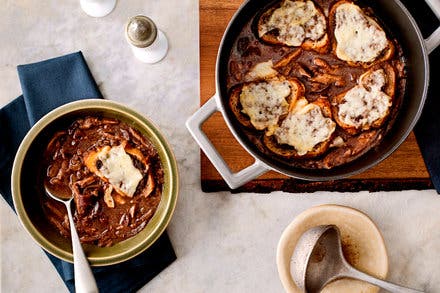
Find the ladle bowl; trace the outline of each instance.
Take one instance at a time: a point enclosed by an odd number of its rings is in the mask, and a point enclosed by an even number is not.
[[[362,280],[392,292],[411,293],[424,292],[404,287],[378,279],[356,269],[349,264],[346,260],[343,253],[339,229],[334,225],[320,225],[312,228],[306,231],[299,239],[293,253],[290,268],[292,277],[298,288],[305,292],[311,293],[320,291],[328,284],[333,281],[343,278],[349,278]]]

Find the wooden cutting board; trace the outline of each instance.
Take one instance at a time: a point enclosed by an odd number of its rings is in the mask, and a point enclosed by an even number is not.
[[[311,182],[293,179],[272,171],[265,174],[241,187],[233,192],[267,192],[279,190],[290,192],[312,192],[320,190],[337,191],[353,191],[368,190],[372,191],[387,190],[426,189],[432,188],[432,184],[414,135],[412,132],[407,140],[388,158],[374,168],[347,179],[323,182]],[[227,25],[232,16],[241,4],[243,0],[200,0],[200,97],[202,106],[215,92],[215,69],[216,57],[220,41]],[[239,144],[230,132],[220,113],[217,113],[204,123],[203,130],[233,171],[236,172],[252,164],[254,160]],[[202,151],[201,156],[201,180],[202,190],[208,192],[230,190],[219,174]]]

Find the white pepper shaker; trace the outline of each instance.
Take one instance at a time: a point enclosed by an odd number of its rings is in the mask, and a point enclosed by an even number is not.
[[[155,63],[160,61],[166,56],[168,49],[168,42],[166,37],[162,31],[158,29],[153,21],[149,18],[142,15],[131,17],[125,26],[125,36],[135,56],[141,61],[145,63]]]
[[[95,17],[102,17],[107,15],[112,12],[116,5],[116,0],[80,0],[80,5],[84,12],[90,16]]]

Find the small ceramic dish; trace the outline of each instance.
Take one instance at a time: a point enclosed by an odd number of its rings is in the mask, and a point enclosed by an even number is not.
[[[379,278],[385,279],[388,271],[388,260],[386,248],[384,241],[380,232],[371,219],[363,213],[355,209],[343,206],[335,205],[321,205],[309,209],[303,212],[296,217],[283,232],[278,244],[277,253],[277,265],[280,278],[286,292],[301,292],[292,279],[290,272],[290,261],[297,242],[302,234],[309,229],[316,226],[334,224],[340,229],[344,255],[349,263],[358,269]],[[321,292],[326,293],[333,293],[356,292],[371,293],[378,292],[380,288],[361,281],[350,279],[341,279],[327,285]]]
[[[151,141],[159,155],[164,173],[164,181],[161,200],[157,210],[144,229],[134,236],[116,244],[110,247],[100,247],[92,245],[82,245],[91,265],[96,266],[101,266],[113,264],[125,261],[143,252],[154,243],[165,230],[174,212],[178,194],[178,175],[177,164],[170,146],[158,129],[150,120],[127,107],[113,101],[96,99],[78,101],[64,105],[52,111],[39,120],[31,129],[25,137],[18,150],[14,161],[11,181],[12,191],[15,209],[21,223],[34,240],[44,249],[53,255],[67,261],[72,262],[73,258],[70,239],[62,237],[49,223],[45,217],[39,201],[39,194],[44,193],[43,183],[37,179],[38,171],[37,160],[41,156],[49,138],[59,129],[68,125],[78,118],[92,115],[117,119],[128,124],[140,132]]]

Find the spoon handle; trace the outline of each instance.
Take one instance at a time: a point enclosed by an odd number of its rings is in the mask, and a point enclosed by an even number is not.
[[[397,293],[423,293],[424,291],[417,290],[405,287],[388,282],[382,280],[371,276],[367,274],[357,270],[351,267],[351,268],[346,271],[344,275],[348,277],[368,282],[369,283],[380,287],[390,292]]]
[[[72,199],[66,202],[65,202],[68,213],[69,222],[70,226],[72,242],[74,265],[75,291],[79,293],[92,293],[99,292],[97,287],[96,282],[87,259],[82,248],[79,237],[76,230],[71,209],[71,205]]]

